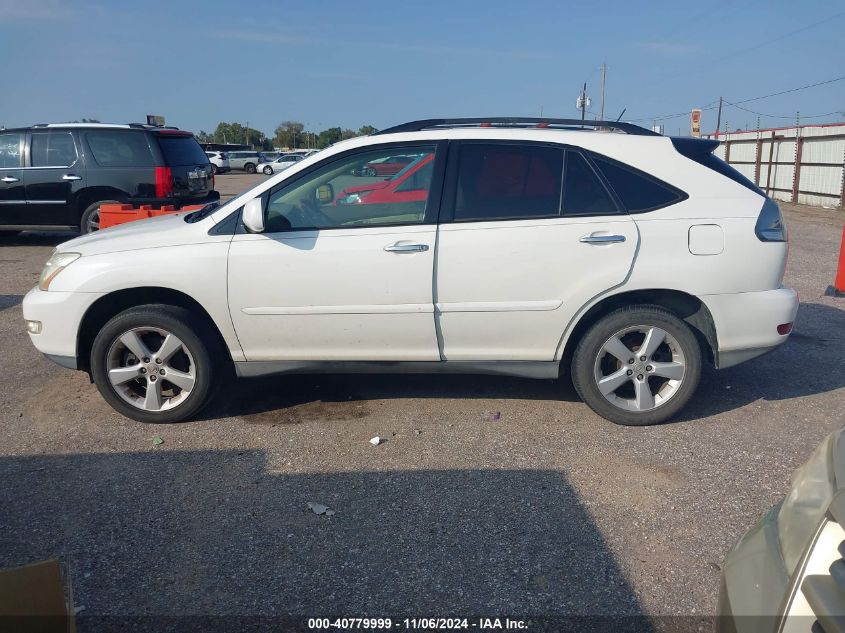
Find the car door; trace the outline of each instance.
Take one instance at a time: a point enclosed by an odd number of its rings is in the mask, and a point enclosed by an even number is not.
[[[397,152],[395,145],[362,148],[331,157],[282,182],[265,194],[265,232],[258,234],[240,232],[233,237],[229,258],[229,307],[236,332],[247,360],[303,360],[436,361],[440,359],[434,323],[432,285],[437,216],[445,157],[442,145],[428,143],[414,146],[421,154],[436,155],[440,176],[433,179],[426,199],[409,202],[377,204],[344,204],[337,194],[358,180],[350,174],[354,166]]]
[[[18,226],[24,224],[26,215],[25,210],[26,205],[22,165],[24,133],[16,132],[0,132],[0,228],[7,226]]]
[[[456,159],[450,161],[436,256],[436,316],[444,360],[555,360],[560,338],[572,318],[592,298],[623,282],[632,266],[639,238],[635,223],[620,208],[587,157],[579,151],[554,144],[464,141],[453,147]]]
[[[24,174],[24,182],[27,205],[27,225],[76,226],[79,222],[79,213],[75,206],[76,194],[86,186],[84,165],[78,149],[74,133],[69,130],[52,130],[34,131],[29,135],[28,146],[27,167]]]

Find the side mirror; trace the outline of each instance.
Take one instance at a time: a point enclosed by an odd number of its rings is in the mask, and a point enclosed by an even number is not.
[[[331,203],[334,199],[334,190],[332,184],[326,184],[319,186],[316,190],[315,195],[316,199],[319,204],[327,204]]]
[[[251,233],[262,233],[265,228],[264,219],[263,202],[261,197],[256,197],[246,203],[243,208],[242,219],[245,226]]]

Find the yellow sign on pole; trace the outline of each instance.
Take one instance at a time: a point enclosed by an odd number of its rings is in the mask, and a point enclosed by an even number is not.
[[[701,109],[693,109],[691,112],[691,136],[698,138],[701,136]]]

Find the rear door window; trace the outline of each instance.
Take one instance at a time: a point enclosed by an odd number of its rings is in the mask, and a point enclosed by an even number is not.
[[[158,140],[160,147],[165,159],[165,163],[169,166],[183,166],[207,164],[209,161],[199,144],[193,136],[169,136],[159,135]]]
[[[454,211],[454,220],[458,222],[560,217],[561,189],[564,149],[537,145],[466,143],[461,146],[459,159],[456,197]]]
[[[629,213],[642,213],[660,208],[676,203],[686,197],[682,192],[664,183],[633,168],[600,156],[592,155],[593,159],[600,170]]]
[[[19,133],[0,133],[0,168],[17,168],[21,167],[21,153],[20,148],[22,135]]]
[[[32,134],[30,163],[32,167],[64,167],[73,165],[78,157],[73,137],[70,132],[37,132]]]
[[[154,165],[154,159],[147,139],[147,135],[142,132],[120,132],[103,130],[103,131],[86,132],[86,139],[92,155],[97,164],[103,167],[150,167]]]
[[[618,209],[597,175],[581,153],[573,150],[567,151],[563,200],[563,215],[570,216],[608,215],[617,213]]]

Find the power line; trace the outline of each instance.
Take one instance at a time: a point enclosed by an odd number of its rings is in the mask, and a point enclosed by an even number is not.
[[[769,94],[737,101],[733,102],[725,101],[731,105],[736,107],[740,104],[752,102],[799,91],[845,80],[845,76],[841,76],[835,78]],[[649,117],[645,117],[634,119],[630,119],[631,122],[646,121],[662,121],[689,115],[689,111],[679,113]],[[711,110],[717,108],[718,100],[717,100],[701,108],[703,110]],[[791,116],[783,118],[793,118]]]
[[[778,115],[761,113],[738,105],[729,101],[725,101],[725,103],[739,109],[762,117],[784,119],[793,119],[797,116],[795,114],[785,115]],[[821,118],[843,113],[843,111],[835,111],[822,114],[810,115],[800,115],[801,120],[808,119]]]
[[[845,76],[839,77],[807,85],[762,96],[743,100],[736,102],[740,104],[786,94],[810,88],[845,80]]]

